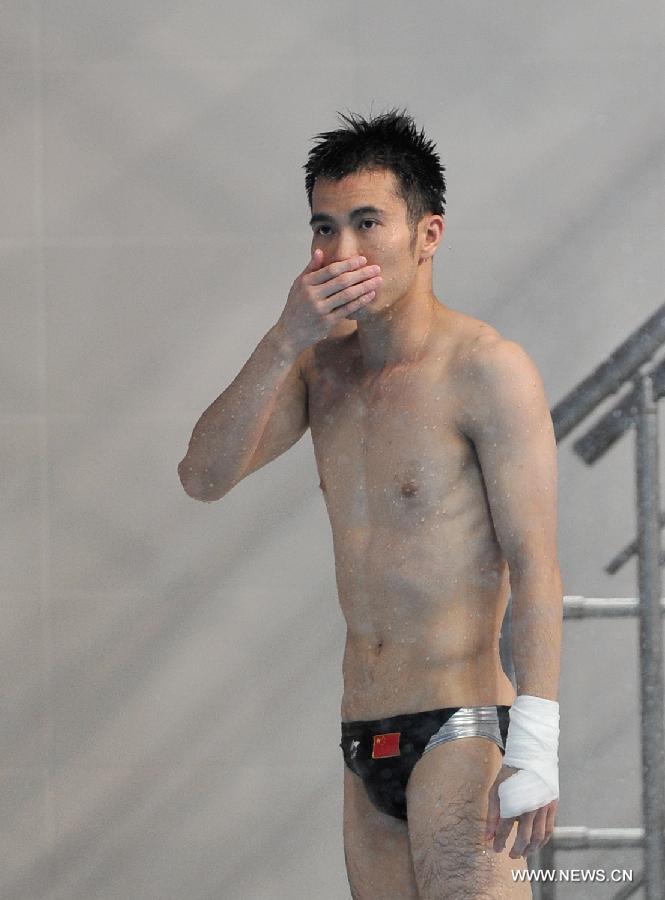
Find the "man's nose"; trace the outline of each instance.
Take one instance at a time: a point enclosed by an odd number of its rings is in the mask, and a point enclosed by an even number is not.
[[[347,259],[359,253],[358,243],[352,229],[341,229],[338,233],[333,247],[330,248],[332,255],[332,261],[337,261]]]

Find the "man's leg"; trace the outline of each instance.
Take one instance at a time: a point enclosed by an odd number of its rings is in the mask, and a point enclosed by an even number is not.
[[[502,757],[498,745],[484,737],[464,737],[435,746],[423,754],[414,767],[407,788],[408,824],[411,853],[420,900],[497,900],[501,898],[531,898],[532,894],[528,882],[513,881],[512,870],[525,868],[525,858],[511,859],[508,855],[516,834],[515,825],[502,854],[496,854],[491,846],[484,843],[484,829],[487,812],[489,791],[501,767]]]
[[[368,797],[362,779],[344,765],[344,796],[343,819],[344,850],[347,872],[353,900],[418,900],[419,896],[416,885],[411,858],[407,822],[378,810]]]

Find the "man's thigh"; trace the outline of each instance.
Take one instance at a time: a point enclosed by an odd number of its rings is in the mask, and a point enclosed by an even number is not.
[[[411,859],[407,822],[384,813],[378,809],[367,796],[362,780],[344,765],[344,808],[343,817],[345,862],[353,900],[419,900]]]
[[[407,788],[408,826],[412,858],[420,900],[466,899],[529,898],[533,895],[527,882],[513,882],[512,871],[525,867],[525,859],[510,859],[508,855],[516,834],[515,824],[503,853],[497,855],[490,844],[485,844],[484,835],[489,791],[501,767],[502,756],[496,744],[483,737],[466,737],[436,746],[424,753],[413,769]]]

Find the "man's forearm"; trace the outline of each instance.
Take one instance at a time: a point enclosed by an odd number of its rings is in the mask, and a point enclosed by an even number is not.
[[[202,414],[194,428],[187,453],[177,468],[181,481],[188,493],[201,499],[219,499],[240,479],[251,461],[275,405],[277,392],[297,360],[298,352],[283,337],[275,325],[266,333],[234,380],[226,389]]]
[[[517,695],[526,694],[558,701],[562,631],[563,599],[561,578],[558,565],[550,569],[534,565],[522,569],[518,574],[511,573],[512,606],[511,621],[512,652],[517,684]]]

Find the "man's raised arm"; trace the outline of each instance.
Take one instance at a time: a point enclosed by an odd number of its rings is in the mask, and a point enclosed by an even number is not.
[[[178,466],[178,473],[185,492],[193,498],[209,502],[220,499],[248,474],[286,450],[300,438],[308,426],[306,385],[301,374],[297,353],[281,334],[277,326],[273,326],[262,339],[233,382],[201,415],[192,433],[187,453]]]
[[[354,257],[322,267],[323,253],[316,249],[305,269],[294,282],[279,320],[265,335],[233,382],[205,411],[196,424],[185,456],[178,466],[178,474],[186,493],[193,498],[209,502],[222,498],[235,484],[291,447],[308,428],[307,389],[301,370],[304,355],[308,348],[327,336],[337,323],[372,299],[379,282],[373,268],[367,266],[365,257]]]

